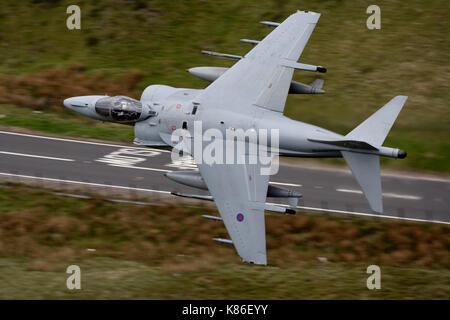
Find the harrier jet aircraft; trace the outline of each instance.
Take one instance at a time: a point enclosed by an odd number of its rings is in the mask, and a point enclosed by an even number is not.
[[[95,119],[134,125],[135,136],[134,143],[141,146],[158,147],[167,147],[193,155],[199,171],[175,171],[165,174],[168,178],[183,184],[209,191],[210,196],[178,194],[184,196],[215,201],[220,215],[205,217],[223,221],[231,239],[214,239],[218,241],[233,244],[244,262],[267,265],[264,210],[286,213],[292,213],[292,209],[283,206],[266,204],[266,197],[287,198],[292,205],[300,197],[299,193],[270,184],[270,175],[263,170],[276,155],[296,157],[343,157],[360,185],[373,211],[379,212],[383,211],[379,156],[404,159],[407,153],[400,149],[381,146],[406,100],[407,96],[397,96],[345,136],[316,126],[293,120],[283,115],[285,104],[289,93],[306,94],[323,94],[323,82],[319,79],[309,85],[291,81],[295,69],[322,73],[327,71],[323,67],[297,62],[319,19],[320,13],[297,11],[281,23],[261,22],[275,29],[261,41],[241,39],[255,46],[244,57],[207,51],[203,53],[238,60],[231,68],[199,67],[188,70],[193,75],[213,82],[203,90],[178,88],[162,85],[151,85],[145,89],[139,101],[125,96],[105,96],[99,95],[72,97],[64,101],[65,107]],[[256,141],[244,138],[244,151],[235,154],[236,147],[226,147],[222,154],[213,153],[214,161],[203,161],[194,154],[211,149],[212,137],[205,138],[205,133],[213,128],[224,136],[215,138],[216,146],[230,142],[227,133],[241,131],[250,132],[275,130],[279,134],[264,140],[259,135]],[[270,147],[268,163],[259,158],[255,161],[245,161],[254,153],[253,144],[258,148]],[[175,139],[173,132],[181,131],[191,134],[181,139]],[[244,156],[233,162],[221,162],[230,155],[231,160]],[[200,132],[200,141],[196,141],[195,130]]]

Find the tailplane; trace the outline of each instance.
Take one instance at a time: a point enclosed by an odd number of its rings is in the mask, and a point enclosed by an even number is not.
[[[357,148],[362,149],[361,143],[365,143],[376,149],[382,148],[383,143],[398,115],[407,99],[407,96],[396,96],[389,102],[344,137],[348,140],[346,145],[349,146],[349,142],[352,140]],[[382,193],[379,160],[379,155],[359,152],[352,152],[350,148],[345,151],[340,151],[346,161],[357,181],[361,187],[372,209],[377,212],[383,213]],[[402,158],[406,157],[406,152],[400,150],[397,157]]]
[[[407,99],[407,96],[396,96],[384,106],[363,122],[349,133],[345,136],[350,140],[364,141],[375,146],[381,146]]]

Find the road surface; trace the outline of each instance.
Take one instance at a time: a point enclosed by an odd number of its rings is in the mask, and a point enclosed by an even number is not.
[[[49,181],[101,188],[111,188],[117,190],[135,190],[158,194],[168,194],[172,191],[199,194],[205,193],[189,187],[181,185],[167,179],[163,174],[175,170],[196,169],[195,165],[188,159],[175,163],[171,162],[170,151],[109,143],[94,142],[3,131],[0,131],[0,179],[16,178],[23,182],[34,180]],[[303,194],[303,198],[299,203],[299,209],[304,210],[332,212],[361,215],[393,217],[410,220],[424,220],[442,223],[450,223],[450,179],[394,174],[382,175],[384,210],[383,215],[372,212],[358,185],[348,170],[323,167],[310,168],[299,165],[289,165],[282,162],[278,174],[270,178],[271,182],[287,188],[291,188]],[[280,202],[284,201],[269,198],[267,202]]]

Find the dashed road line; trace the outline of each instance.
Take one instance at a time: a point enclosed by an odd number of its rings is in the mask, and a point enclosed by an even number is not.
[[[412,195],[399,194],[393,193],[383,193],[383,196],[387,197],[396,198],[406,199],[413,200],[421,200],[422,198],[423,197]]]
[[[347,189],[343,189],[339,188],[340,189],[336,189],[336,191],[340,192],[351,193],[362,194],[364,193],[360,190]]]
[[[166,172],[172,172],[171,170],[161,169],[156,168],[142,167],[131,166],[123,165],[109,165],[111,166],[124,168],[133,169],[138,169],[151,171],[162,172],[168,173]]]
[[[401,199],[416,200],[421,200],[422,198],[423,197],[412,195],[401,194],[391,193],[383,193],[383,196],[386,197],[397,198]],[[335,190],[339,192],[352,193],[358,194],[362,194],[364,193],[360,190],[349,189],[339,188]]]
[[[29,154],[22,153],[18,153],[5,151],[0,151],[0,154],[2,154],[16,156],[21,156],[25,157],[38,158],[50,160],[67,161],[76,161],[72,159],[53,157],[45,156]]]

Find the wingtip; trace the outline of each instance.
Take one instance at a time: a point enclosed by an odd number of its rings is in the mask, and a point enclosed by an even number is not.
[[[399,100],[405,102],[408,98],[408,96],[403,95],[399,95],[395,97],[394,98],[394,99]]]

